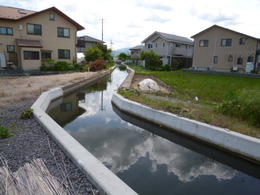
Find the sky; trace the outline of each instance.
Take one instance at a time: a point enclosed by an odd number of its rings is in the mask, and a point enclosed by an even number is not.
[[[78,36],[86,35],[102,40],[102,20],[103,18],[103,39],[106,43],[113,50],[129,47],[133,47],[142,44],[143,40],[156,31],[172,34],[189,38],[207,28],[215,24],[258,38],[260,38],[260,0],[219,0],[215,1],[205,0],[0,0],[0,5],[15,7],[36,11],[40,11],[54,6],[63,12],[84,27],[86,29],[78,32]]]

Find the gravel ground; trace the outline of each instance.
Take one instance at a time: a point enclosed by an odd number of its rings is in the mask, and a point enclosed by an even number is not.
[[[0,139],[0,155],[6,159],[9,167],[13,172],[17,170],[26,163],[30,163],[34,159],[39,158],[43,160],[50,173],[57,178],[60,182],[64,182],[64,187],[73,194],[99,194],[98,190],[90,183],[86,177],[72,162],[61,150],[58,146],[38,123],[35,119],[23,120],[19,119],[21,112],[29,109],[35,100],[29,99],[25,99],[19,103],[6,108],[0,109],[0,126],[6,126],[12,129],[12,137],[5,139]],[[4,165],[0,160],[0,167]]]

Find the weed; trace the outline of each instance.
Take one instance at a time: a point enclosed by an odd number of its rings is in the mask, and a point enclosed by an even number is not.
[[[11,125],[10,130],[11,132],[16,134],[17,132],[15,124],[15,122],[12,122]]]
[[[0,139],[8,138],[12,136],[8,128],[6,127],[0,126]]]
[[[119,70],[126,70],[126,66],[120,65],[122,66],[118,66]]]
[[[20,119],[31,119],[33,116],[33,109],[28,109],[30,110],[26,110],[21,113]]]

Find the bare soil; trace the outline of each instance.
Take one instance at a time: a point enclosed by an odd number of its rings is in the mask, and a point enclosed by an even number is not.
[[[56,75],[36,76],[32,76],[10,77],[0,77],[0,109],[5,108],[9,106],[17,103],[26,99],[34,99],[38,97],[41,93],[55,87],[62,86],[70,83],[74,83],[81,80],[93,77],[99,73],[95,72],[83,72],[85,73],[80,73],[60,74]]]

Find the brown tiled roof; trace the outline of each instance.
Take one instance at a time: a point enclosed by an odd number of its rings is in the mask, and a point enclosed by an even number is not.
[[[17,20],[26,16],[30,15],[34,13],[35,13],[37,12],[33,11],[17,8],[10,7],[0,6],[0,18],[3,19]]]
[[[77,30],[82,30],[85,28],[72,19],[55,7],[52,7],[38,12],[17,8],[2,6],[0,6],[0,19],[13,20],[21,20],[30,17],[34,16],[47,11],[51,11],[55,12],[60,15],[65,19],[67,20],[77,27]]]
[[[16,42],[19,47],[28,47],[37,48],[41,48],[43,47],[40,41],[38,40],[32,40],[20,39],[16,39]]]

